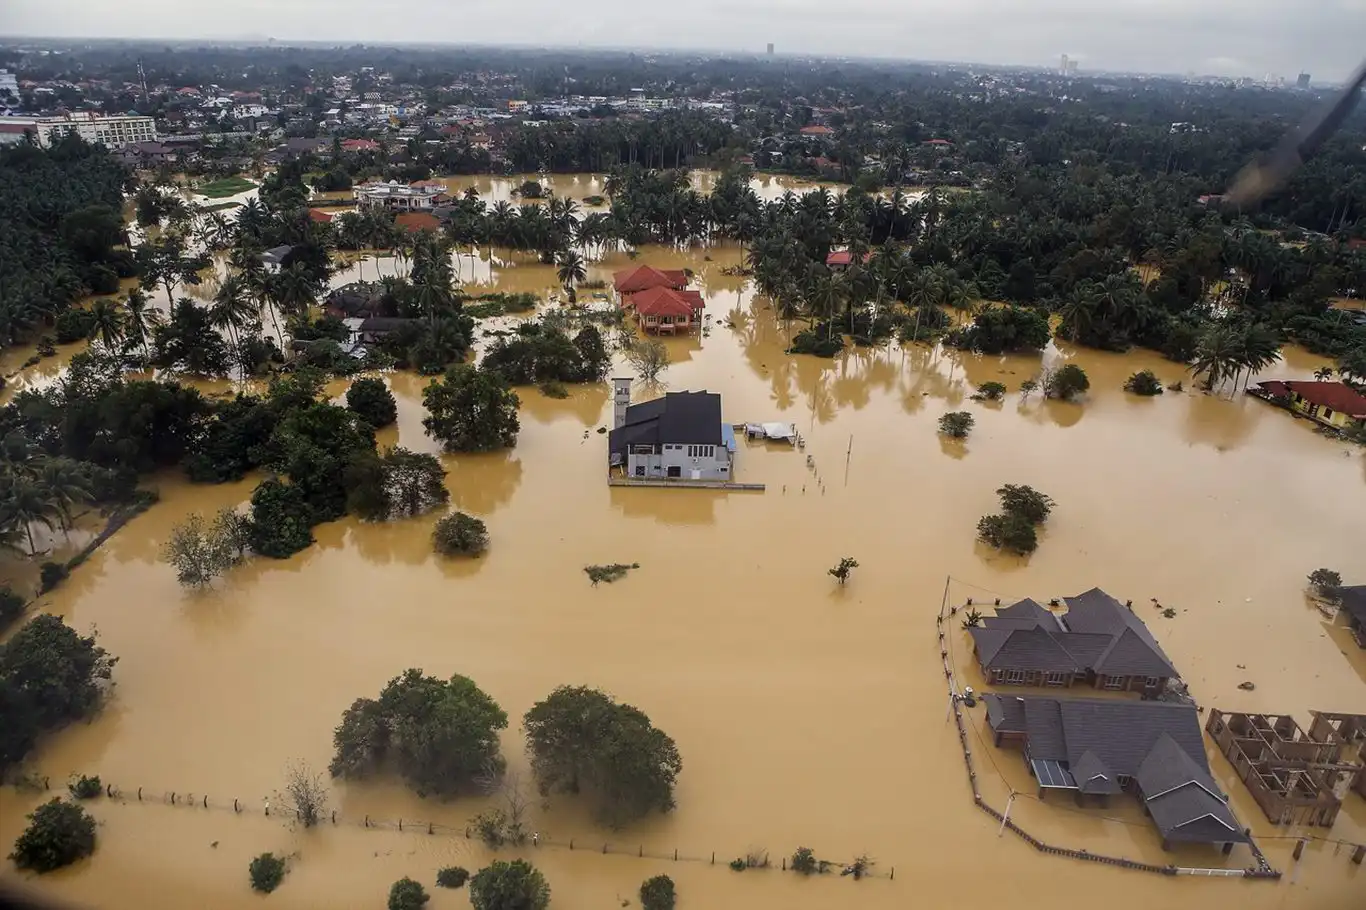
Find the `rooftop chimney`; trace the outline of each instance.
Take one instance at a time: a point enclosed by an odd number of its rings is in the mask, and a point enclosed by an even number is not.
[[[613,378],[614,396],[614,412],[613,429],[621,428],[626,423],[626,412],[630,402],[630,393],[632,378]]]

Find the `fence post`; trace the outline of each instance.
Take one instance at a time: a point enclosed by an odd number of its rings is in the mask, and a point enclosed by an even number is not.
[[[711,865],[715,865],[715,852],[713,851],[711,859]]]
[[[108,797],[112,798],[114,794],[113,791],[112,784],[106,784],[106,792]]]
[[[335,827],[336,821],[336,811],[332,809],[331,816],[331,822]]]
[[[433,826],[431,822],[429,822],[428,827],[428,834],[431,835],[434,833],[433,830]]]
[[[238,799],[234,798],[234,813],[240,813],[240,808]]]
[[[207,809],[207,795],[204,795],[203,800],[203,808]]]
[[[368,828],[369,827],[368,820],[368,813],[364,818],[364,827]]]
[[[677,848],[675,848],[674,853],[674,861],[677,862],[678,860],[678,852]]]
[[[607,848],[608,846],[605,842],[603,845],[602,852],[605,855],[607,852]]]
[[[139,787],[137,791],[137,797],[139,801],[142,801],[142,787]]]
[[[643,858],[643,844],[639,846],[638,857]]]
[[[1294,860],[1299,860],[1303,852],[1306,841],[1300,838],[1297,842],[1292,855]]]
[[[172,806],[176,804],[176,795],[174,791],[173,790],[170,794]]]
[[[786,871],[786,859],[785,855],[782,859],[782,870],[780,871]]]
[[[572,851],[574,850],[574,839],[573,841],[572,837],[569,843],[569,850]]]
[[[403,823],[401,817],[400,817],[398,821],[398,830],[401,832],[403,829]]]
[[[894,880],[895,876],[895,867],[893,866],[890,871],[889,880]]]

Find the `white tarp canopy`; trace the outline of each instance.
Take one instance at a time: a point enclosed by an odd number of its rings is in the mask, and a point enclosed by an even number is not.
[[[750,423],[745,425],[746,435],[751,437],[762,436],[771,440],[794,440],[796,436],[795,424],[776,422],[767,422],[756,424]]]

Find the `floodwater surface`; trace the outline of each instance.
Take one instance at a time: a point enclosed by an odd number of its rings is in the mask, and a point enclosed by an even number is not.
[[[288,561],[254,560],[232,571],[210,592],[184,592],[158,554],[171,528],[190,514],[244,503],[258,479],[201,488],[172,475],[152,479],[162,501],[134,520],[37,605],[89,630],[119,659],[114,693],[101,715],[44,741],[32,764],[58,789],[72,773],[98,774],[123,794],[90,805],[102,828],[93,859],[29,884],[76,905],[260,907],[246,880],[248,859],[267,850],[293,857],[272,907],[381,907],[392,881],[408,874],[428,884],[434,910],[466,906],[467,896],[431,887],[437,867],[484,865],[490,854],[462,836],[427,832],[427,822],[460,830],[487,800],[424,801],[391,780],[331,787],[340,824],[302,832],[261,811],[296,760],[323,771],[342,710],[407,668],[472,677],[512,718],[502,744],[513,771],[527,774],[518,718],[559,684],[595,685],[640,708],[675,739],[683,759],[675,811],[615,832],[599,828],[572,798],[533,799],[529,825],[544,841],[524,850],[548,875],[556,908],[619,908],[651,874],[670,873],[686,908],[1070,907],[1100,893],[1114,910],[1161,907],[1341,908],[1360,904],[1361,870],[1331,844],[1313,843],[1294,870],[1288,830],[1271,827],[1219,755],[1213,772],[1284,878],[1278,883],[1148,875],[1042,855],[974,809],[948,706],[933,622],[944,598],[1059,597],[1097,586],[1135,604],[1205,707],[1287,713],[1366,710],[1366,658],[1305,602],[1304,576],[1319,565],[1354,571],[1366,529],[1366,463],[1359,452],[1242,393],[1202,394],[1178,366],[1144,353],[1116,355],[1052,346],[1042,357],[983,357],[913,346],[852,349],[830,361],[784,354],[788,328],[741,277],[722,275],[740,250],[645,250],[635,262],[692,269],[708,301],[706,334],[666,340],[673,361],[656,388],[635,384],[639,399],[675,389],[719,391],[727,421],[793,421],[806,439],[806,450],[740,442],[737,479],[768,484],[765,493],[608,488],[604,436],[612,411],[608,383],[575,388],[561,401],[524,388],[517,447],[487,455],[442,455],[454,507],[486,520],[492,543],[483,559],[445,562],[430,553],[431,516],[381,525],[344,520],[316,528],[317,544]],[[1164,852],[1134,804],[1087,811],[1020,798],[1011,816],[1043,841],[1154,862],[1238,868],[1251,863],[1247,850]],[[1001,484],[1032,484],[1058,503],[1030,559],[1001,556],[973,539]],[[731,872],[724,863],[751,850],[768,850],[775,863],[801,845],[840,863],[868,853],[882,877],[805,879],[772,871]],[[1020,754],[989,747],[982,708],[968,711],[985,797],[1002,808],[1011,789],[1033,794]],[[1020,399],[1019,382],[1066,358],[1085,367],[1093,388],[1079,404]],[[422,377],[391,374],[400,417],[380,442],[437,452],[422,430]],[[511,257],[495,267],[491,287],[534,290],[554,283],[552,270]],[[40,796],[0,790],[0,843],[10,844]],[[1144,367],[1189,389],[1143,400],[1120,391],[1126,376]],[[1366,801],[1352,793],[1334,829],[1309,833],[1366,842]],[[935,432],[940,415],[962,408],[977,419],[965,443],[948,443]],[[582,567],[609,562],[640,563],[623,581],[591,587]],[[966,634],[954,627],[951,653],[966,683],[977,685]],[[1293,350],[1271,375],[1309,376],[1322,360]],[[972,402],[974,386],[994,379],[1012,388],[1004,403]],[[860,562],[845,588],[825,573],[844,555]],[[632,264],[625,255],[594,265],[590,279]]]

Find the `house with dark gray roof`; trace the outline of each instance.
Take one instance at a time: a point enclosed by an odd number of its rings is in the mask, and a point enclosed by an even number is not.
[[[1128,792],[1138,797],[1163,838],[1164,849],[1177,844],[1212,844],[1228,849],[1249,839],[1228,805],[1228,799],[1213,780],[1206,757],[1197,709],[1191,705],[1162,702],[1013,696],[990,693],[983,697],[996,746],[1021,748],[1042,800],[1051,792],[1072,792],[1079,803],[1090,799],[1104,803],[1110,796]]]
[[[1366,585],[1341,586],[1336,591],[1341,599],[1341,611],[1348,617],[1348,623],[1354,638],[1359,647],[1366,649]]]
[[[989,683],[1070,688],[1079,682],[1103,690],[1138,692],[1149,698],[1161,693],[1169,680],[1180,676],[1143,622],[1129,608],[1099,589],[1093,589],[1065,600],[1066,613],[1057,613],[1029,599],[996,610],[996,616],[981,619],[979,625],[970,628],[975,655]]]
[[[661,398],[633,405],[629,403],[631,379],[614,379],[615,401],[613,429],[609,432],[609,468],[622,470],[627,478],[731,481],[735,448],[734,428],[722,421],[720,395],[706,392],[670,392]]]

